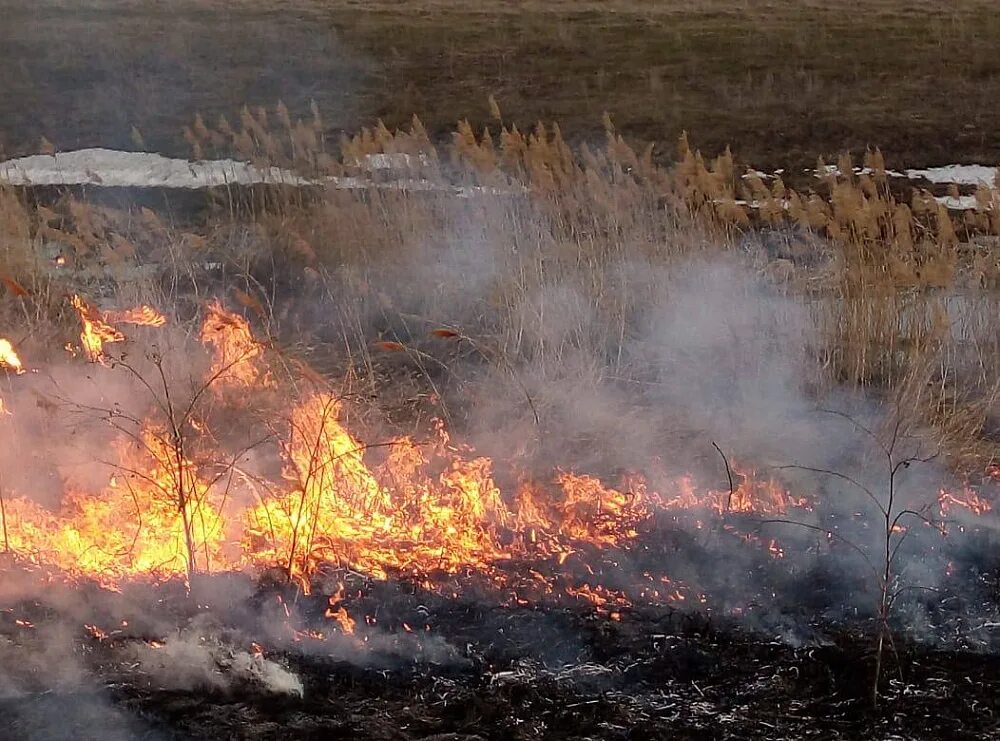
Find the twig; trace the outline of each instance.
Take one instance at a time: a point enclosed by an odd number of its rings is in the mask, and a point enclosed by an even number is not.
[[[724,463],[729,485],[729,495],[727,501],[727,512],[731,509],[732,500],[735,492],[734,481],[730,465],[728,460],[725,454],[715,441],[711,441],[712,446],[716,449]]]

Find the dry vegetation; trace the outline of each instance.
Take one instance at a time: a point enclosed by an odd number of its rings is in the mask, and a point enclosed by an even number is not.
[[[827,175],[810,194],[743,174],[728,152],[708,163],[681,138],[677,164],[665,168],[629,146],[607,119],[603,146],[571,149],[558,128],[539,125],[531,134],[504,125],[499,107],[490,102],[497,123],[479,133],[462,122],[446,147],[436,147],[417,119],[405,133],[379,126],[329,147],[318,111],[308,120],[293,121],[285,108],[244,110],[237,125],[222,120],[210,128],[199,116],[184,134],[198,156],[234,151],[248,160],[273,162],[314,174],[353,175],[365,154],[411,155],[404,174],[379,175],[383,188],[316,192],[271,188],[250,194],[216,193],[216,216],[186,228],[148,209],[121,211],[65,197],[43,206],[9,190],[0,194],[4,327],[35,358],[68,337],[66,294],[79,289],[97,298],[176,304],[181,317],[208,294],[224,290],[273,341],[376,393],[403,354],[417,373],[410,399],[456,384],[438,371],[460,356],[517,378],[522,368],[543,379],[585,368],[595,385],[636,382],[629,355],[643,308],[672,289],[690,259],[723,256],[760,273],[770,291],[806,302],[816,332],[800,351],[814,361],[806,386],[818,399],[833,388],[857,387],[907,413],[914,424],[931,428],[955,465],[981,470],[995,458],[1000,347],[993,323],[998,308],[1000,192],[981,186],[976,210],[952,214],[927,193],[915,192],[910,203],[899,202],[888,186],[881,152],[868,152],[865,175]],[[439,186],[433,190],[396,187],[416,179]],[[462,394],[475,393],[476,384],[461,382]],[[569,304],[543,297],[570,294]],[[66,266],[53,266],[54,248]],[[846,156],[838,172],[852,172]]]

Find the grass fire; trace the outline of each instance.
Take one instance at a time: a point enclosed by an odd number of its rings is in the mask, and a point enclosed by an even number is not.
[[[450,1],[424,7],[294,3],[295,12],[179,4],[175,29],[142,3],[112,3],[136,22],[127,33],[104,5],[13,10],[25,79],[46,80],[31,97],[19,81],[0,122],[0,709],[9,738],[207,738],[536,739],[561,738],[994,738],[1000,661],[1000,335],[1000,184],[993,135],[960,105],[922,117],[915,103],[994,78],[983,39],[998,14],[975,0],[950,10],[883,0],[849,20],[827,8],[769,4],[767,13],[719,0],[696,12],[667,0],[645,9],[617,0],[465,10]],[[857,60],[877,59],[860,26],[916,65],[911,84],[884,74],[878,116],[869,72],[845,70],[833,34]],[[82,106],[79,90],[116,77],[106,53],[148,77],[149,89]],[[978,64],[970,73],[930,65],[929,48]],[[57,57],[80,33],[94,39],[94,57]],[[225,28],[260,51],[261,60],[231,51]],[[777,112],[777,88],[805,96]],[[757,123],[774,129],[773,143],[747,133]],[[435,39],[448,23],[457,30],[446,50]],[[807,19],[825,24],[815,37],[800,35]],[[720,93],[712,112],[705,107],[705,85]],[[53,100],[74,113],[56,122]]]

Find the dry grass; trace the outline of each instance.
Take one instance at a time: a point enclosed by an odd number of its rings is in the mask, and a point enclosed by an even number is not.
[[[413,155],[408,172],[372,176],[386,184],[418,178],[442,189],[383,188],[312,193],[275,188],[233,207],[233,194],[219,194],[218,217],[187,230],[146,209],[128,214],[66,198],[49,207],[29,207],[15,193],[0,193],[0,247],[3,257],[5,331],[19,341],[57,347],[65,293],[82,290],[96,297],[156,296],[191,316],[204,297],[222,292],[278,343],[325,371],[347,374],[367,393],[382,393],[388,377],[400,384],[399,357],[419,372],[403,383],[411,397],[489,394],[467,369],[469,360],[514,378],[536,417],[531,390],[568,373],[582,374],[599,384],[643,382],[634,360],[644,310],[675,289],[691,259],[738,259],[776,295],[793,298],[809,308],[812,340],[799,350],[812,364],[803,382],[818,398],[832,389],[855,387],[907,413],[909,423],[929,428],[957,466],[977,468],[994,459],[1000,376],[1000,342],[992,322],[1000,305],[1000,266],[995,239],[1000,233],[1000,192],[981,187],[976,211],[953,215],[925,192],[902,204],[888,186],[880,152],[869,152],[864,176],[829,174],[812,193],[798,193],[781,183],[747,178],[728,152],[708,163],[682,139],[677,166],[665,168],[630,147],[606,119],[602,146],[579,149],[568,147],[558,127],[539,126],[529,134],[500,124],[481,132],[461,123],[447,147],[436,147],[418,120],[404,133],[377,127],[335,144],[324,141],[320,116],[298,122],[282,110],[244,110],[239,123],[194,121],[187,133],[189,145],[202,155],[233,151],[247,159],[287,165],[314,174],[358,175],[365,154]],[[53,269],[44,245],[60,244],[73,269]],[[851,173],[851,161],[842,159],[839,170]],[[456,198],[454,187],[473,189]]]

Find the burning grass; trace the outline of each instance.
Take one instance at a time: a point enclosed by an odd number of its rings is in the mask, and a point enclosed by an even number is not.
[[[270,188],[214,191],[209,219],[184,223],[190,215],[107,208],[66,195],[42,203],[0,190],[2,372],[0,515],[8,557],[37,577],[129,593],[138,584],[182,584],[197,602],[198,584],[236,574],[252,574],[277,621],[281,650],[362,654],[387,641],[377,596],[398,588],[440,603],[483,600],[493,611],[566,611],[610,624],[701,614],[799,641],[816,641],[824,630],[872,630],[882,642],[894,635],[993,648],[991,603],[972,549],[995,533],[993,457],[1000,356],[994,327],[998,192],[981,184],[974,210],[954,215],[930,193],[915,191],[906,199],[889,185],[880,153],[871,151],[860,174],[844,159],[806,194],[740,171],[728,151],[710,164],[682,140],[677,164],[668,168],[631,149],[607,120],[603,148],[573,150],[556,127],[457,129],[450,147],[434,148],[419,121],[398,134],[379,127],[330,147],[318,112],[299,122],[282,109],[243,111],[239,128],[195,121],[188,138],[200,150],[231,145],[243,158],[305,173],[363,178],[372,188]],[[431,623],[410,612],[391,629],[430,641]],[[359,172],[373,154],[401,167]],[[974,597],[953,610],[950,601],[966,587]]]

